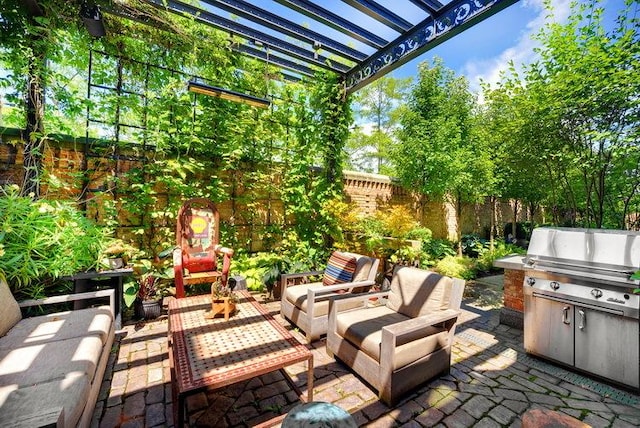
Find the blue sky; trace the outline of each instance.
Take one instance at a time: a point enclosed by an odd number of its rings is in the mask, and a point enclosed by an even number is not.
[[[537,44],[530,38],[544,25],[547,12],[543,7],[543,0],[522,0],[425,53],[417,59],[405,64],[391,74],[396,77],[416,77],[419,62],[431,60],[435,56],[442,58],[446,66],[460,75],[466,76],[473,90],[478,90],[480,79],[493,83],[499,80],[499,71],[505,69],[509,60],[513,60],[517,64],[528,63],[534,59],[534,48]],[[608,0],[601,3],[605,11],[605,23],[612,26],[616,15],[624,6],[624,0]],[[570,2],[566,0],[553,0],[555,19],[565,22],[570,12]]]

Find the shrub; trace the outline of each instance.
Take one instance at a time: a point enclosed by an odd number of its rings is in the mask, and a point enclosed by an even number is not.
[[[493,265],[494,261],[503,257],[514,254],[525,254],[527,251],[514,244],[507,244],[501,241],[495,243],[494,249],[485,251],[477,258],[477,267],[479,271],[489,272],[494,269]]]
[[[466,256],[459,257],[453,256],[447,256],[436,263],[434,270],[443,275],[460,278],[467,280],[474,279],[476,275],[476,269],[475,271],[476,264],[474,260]]]
[[[110,241],[107,232],[84,216],[71,202],[55,201],[42,199],[34,201],[30,198],[18,195],[18,186],[10,186],[0,191],[0,275],[4,276],[14,291],[25,297],[37,298],[46,295],[45,291],[46,283],[61,277],[97,268],[101,255]]]

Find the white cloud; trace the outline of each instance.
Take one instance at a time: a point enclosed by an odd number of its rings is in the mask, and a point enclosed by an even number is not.
[[[528,22],[513,46],[506,49],[498,55],[492,58],[467,61],[462,68],[462,74],[468,77],[471,90],[480,93],[480,81],[493,85],[499,81],[502,72],[507,70],[511,60],[518,70],[524,64],[530,63],[537,57],[533,49],[540,44],[531,37],[537,34],[547,21],[548,12],[544,7],[542,0],[525,0],[521,5],[517,4],[511,7],[519,7],[528,8],[536,12],[536,16]],[[555,22],[565,22],[570,13],[570,0],[558,0],[553,2],[553,14]]]

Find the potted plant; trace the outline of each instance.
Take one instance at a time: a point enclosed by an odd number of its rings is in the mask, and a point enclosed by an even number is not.
[[[137,317],[147,319],[154,319],[160,315],[162,307],[162,300],[168,293],[168,288],[171,282],[171,268],[163,268],[162,264],[156,265],[151,260],[143,259],[136,262],[133,268],[134,270],[135,280],[130,282],[128,286],[124,291],[124,302],[128,306],[134,305],[135,313]]]

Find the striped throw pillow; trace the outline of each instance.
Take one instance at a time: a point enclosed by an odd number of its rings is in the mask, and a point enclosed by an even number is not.
[[[333,252],[327,264],[323,279],[323,285],[328,286],[352,281],[355,271],[357,262],[355,257],[346,255],[336,251],[337,252]]]

